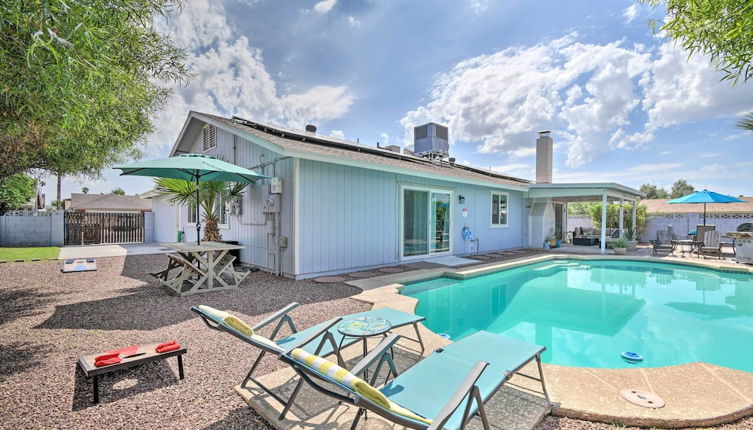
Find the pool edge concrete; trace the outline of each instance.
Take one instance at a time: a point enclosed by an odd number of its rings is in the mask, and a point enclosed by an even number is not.
[[[599,422],[632,426],[673,428],[694,427],[726,424],[753,415],[753,373],[698,362],[666,367],[618,369],[580,368],[544,364],[545,376],[553,404],[552,415]],[[531,256],[500,262],[484,263],[459,269],[441,268],[378,277],[348,282],[363,291],[351,298],[371,304],[373,308],[393,307],[413,314],[419,300],[399,294],[405,282],[412,282],[445,276],[464,279],[534,263],[566,258],[581,260],[622,260],[652,262],[711,269],[726,272],[753,274],[753,268],[734,263],[706,260],[690,261],[672,256],[662,257],[566,254],[566,253]],[[624,388],[641,388],[655,392],[664,398],[666,405],[660,409],[649,409],[631,404],[619,396],[619,390]],[[727,382],[711,369],[720,369],[734,373]],[[421,323],[422,336],[442,338]],[[704,370],[708,371],[703,389],[699,389],[697,379]]]

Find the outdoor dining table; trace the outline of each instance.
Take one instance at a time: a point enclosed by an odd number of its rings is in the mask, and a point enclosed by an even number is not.
[[[159,243],[164,247],[176,251],[178,255],[168,254],[169,259],[167,268],[151,274],[160,280],[161,284],[166,286],[182,296],[206,292],[237,288],[249,273],[236,271],[234,266],[235,258],[227,252],[244,248],[240,245],[208,241],[200,244],[179,242],[175,243]]]

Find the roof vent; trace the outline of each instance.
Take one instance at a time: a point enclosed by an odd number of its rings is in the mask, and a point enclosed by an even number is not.
[[[437,159],[442,159],[448,157],[449,151],[448,128],[444,126],[434,123],[428,123],[414,128],[414,150],[415,154],[425,158]]]
[[[397,145],[389,145],[383,148],[385,149],[393,152],[400,153],[401,151],[401,147]]]
[[[306,132],[315,133],[316,133],[317,129],[317,127],[316,126],[311,124],[307,124],[305,127]]]

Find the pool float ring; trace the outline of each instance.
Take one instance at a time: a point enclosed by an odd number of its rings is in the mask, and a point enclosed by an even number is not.
[[[628,351],[624,351],[626,352],[621,353],[621,357],[626,361],[633,364],[636,363],[641,362],[644,360],[643,356],[635,352]]]

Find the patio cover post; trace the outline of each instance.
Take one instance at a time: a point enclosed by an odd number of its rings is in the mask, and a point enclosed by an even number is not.
[[[622,238],[623,236],[624,222],[624,203],[622,199],[620,200],[619,215],[619,235],[618,237]]]
[[[637,211],[636,209],[637,205],[637,201],[633,199],[632,204],[632,218],[631,225],[633,237],[632,236],[631,240],[637,240],[636,223],[636,219]]]
[[[602,255],[605,254],[606,236],[607,211],[607,193],[605,188],[602,194],[601,220],[600,248],[600,252]]]

